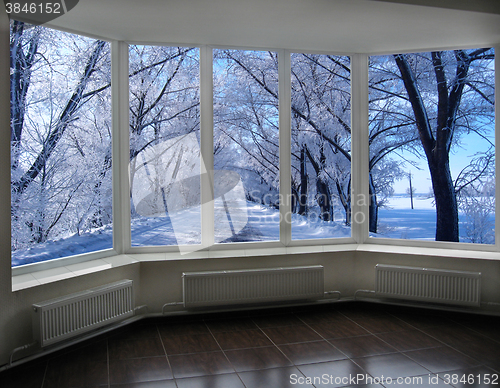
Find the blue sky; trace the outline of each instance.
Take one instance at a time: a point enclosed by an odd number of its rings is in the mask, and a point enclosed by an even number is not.
[[[459,172],[470,163],[476,153],[486,151],[488,145],[487,141],[474,133],[462,137],[460,147],[455,146],[450,155],[450,164],[453,179],[455,179]],[[407,164],[405,170],[412,173],[412,185],[416,190],[417,193],[426,194],[430,192],[431,182],[427,162],[425,158],[419,159],[415,156],[407,152],[401,154],[409,160],[417,162],[419,169]],[[409,182],[407,178],[395,182],[394,187],[396,194],[406,193],[406,191],[409,187]],[[490,137],[491,141],[494,142],[494,132],[491,130]]]

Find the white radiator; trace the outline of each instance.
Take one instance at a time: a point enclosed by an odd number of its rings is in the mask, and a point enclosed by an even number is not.
[[[187,272],[182,274],[183,286],[183,301],[186,308],[195,307],[228,305],[232,304],[261,303],[283,301],[317,299],[324,297],[324,271],[321,265],[308,266],[281,268],[196,272]]]
[[[419,268],[378,264],[376,266],[376,295],[383,297],[459,305],[476,306],[480,306],[481,277],[481,273],[425,268]]]
[[[39,303],[33,304],[33,331],[34,339],[43,347],[73,337],[134,315],[133,286],[133,280],[125,280]]]

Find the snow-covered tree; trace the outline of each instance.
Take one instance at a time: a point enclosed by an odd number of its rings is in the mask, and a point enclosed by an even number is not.
[[[436,207],[436,241],[459,241],[457,186],[450,169],[450,154],[454,148],[460,146],[462,136],[473,132],[485,139],[486,151],[493,146],[487,136],[492,130],[494,119],[494,84],[493,49],[485,49],[460,50],[388,56],[371,57],[370,92],[370,101],[371,131],[377,131],[390,141],[386,153],[397,152],[404,149],[427,161],[432,183]],[[370,154],[381,153],[375,146],[370,144]],[[459,186],[467,185],[467,182],[461,182]],[[489,158],[489,163],[493,163],[493,159]]]
[[[11,134],[12,246],[13,251],[53,239],[106,226],[111,223],[111,157],[110,70],[109,43],[11,20],[11,51]]]
[[[163,149],[163,155],[157,163],[148,163],[138,162],[137,157],[151,152],[156,153],[153,149],[162,143],[166,146],[170,144],[169,140],[193,134],[199,139],[199,50],[195,48],[141,45],[129,45],[129,105],[130,119],[129,123],[130,145],[130,173],[131,195],[137,187],[146,184],[142,181],[136,182],[137,169],[156,169],[155,176],[159,177],[166,174],[170,165],[175,165],[183,162],[179,158],[189,159],[198,157],[196,155],[182,156],[175,152],[170,152],[171,160],[165,161],[167,149]],[[137,217],[136,204],[132,195],[131,205],[133,218]],[[154,191],[168,190],[168,187],[157,187]],[[167,214],[166,203],[161,206]]]
[[[228,50],[215,50],[214,55],[214,137],[215,157],[214,162],[216,170],[233,170],[240,174],[244,183],[247,199],[274,207],[279,207],[279,144],[278,91],[278,62],[277,53],[260,51]]]

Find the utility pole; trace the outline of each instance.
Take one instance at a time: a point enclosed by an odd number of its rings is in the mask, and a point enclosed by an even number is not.
[[[411,203],[411,209],[414,209],[413,200],[413,194],[412,183],[411,176],[412,178],[411,171],[410,170],[408,177],[409,175],[409,188]]]

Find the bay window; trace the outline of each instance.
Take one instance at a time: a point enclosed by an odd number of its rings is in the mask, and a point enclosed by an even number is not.
[[[118,128],[111,137],[111,65],[110,44],[103,41],[11,21],[11,117],[12,267],[97,251],[104,256],[119,253],[183,252],[181,246],[189,246],[188,251],[217,251],[227,245],[243,252],[242,242],[256,248],[334,245],[347,242],[390,244],[404,239],[433,241],[429,246],[442,246],[434,241],[464,242],[491,246],[495,244],[495,166],[494,49],[477,49],[371,56],[364,75],[351,56],[269,50],[129,44],[125,78],[116,78],[128,92],[128,128]],[[120,160],[115,170],[128,180],[128,187],[112,181],[112,160]],[[116,158],[112,142],[126,141],[126,157]],[[113,227],[113,206],[125,221]],[[111,194],[123,190],[117,209]],[[123,243],[121,249],[113,251],[113,235]],[[368,109],[358,101],[369,99]],[[367,116],[368,126],[360,118]],[[364,198],[366,206],[358,204]]]

